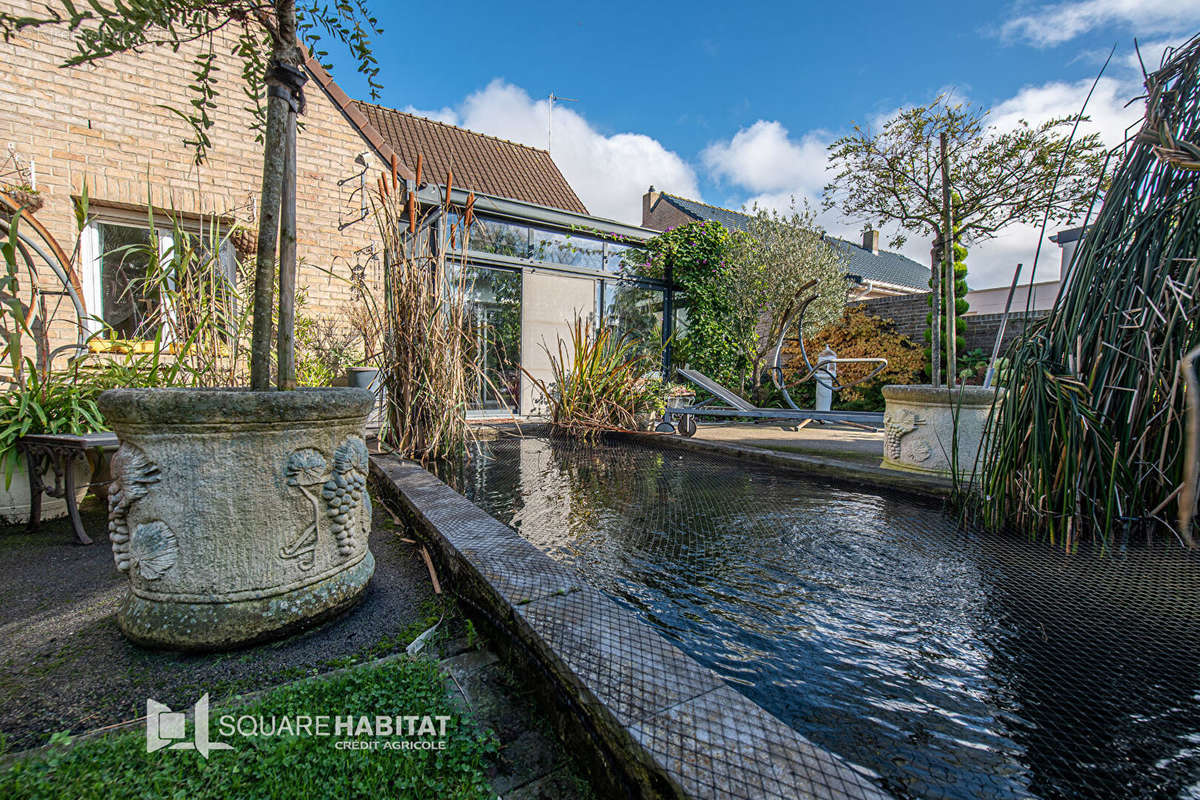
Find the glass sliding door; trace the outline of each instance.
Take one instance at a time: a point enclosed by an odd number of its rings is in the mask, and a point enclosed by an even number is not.
[[[521,303],[522,280],[520,271],[468,266],[466,278],[470,287],[468,294],[468,320],[470,341],[476,370],[470,378],[472,388],[468,402],[470,411],[516,413],[520,393]]]
[[[629,281],[605,280],[603,284],[603,324],[613,329],[616,336],[626,336],[639,353],[650,355],[657,358],[662,353],[663,342],[664,292],[661,288]]]

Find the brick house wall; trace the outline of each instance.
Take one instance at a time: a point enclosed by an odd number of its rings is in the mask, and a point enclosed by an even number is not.
[[[652,188],[643,197],[642,219],[641,226],[652,230],[665,231],[695,221],[694,219],[670,203],[661,201],[661,194]]]
[[[878,298],[851,303],[851,307],[859,308],[872,315],[882,319],[890,320],[895,331],[917,343],[923,345],[929,307],[927,293]],[[965,336],[967,352],[978,348],[990,355],[1003,314],[997,313],[966,316],[967,328]],[[1023,311],[1013,311],[1009,316],[1002,343],[1002,352],[1019,337],[1029,323],[1047,315],[1047,311],[1034,311],[1027,314]]]
[[[184,215],[213,215],[257,229],[257,203],[261,186],[262,148],[250,127],[252,120],[242,88],[239,61],[229,54],[234,37],[221,33],[216,44],[221,80],[206,163],[194,165],[187,123],[163,106],[188,107],[192,49],[151,48],[140,54],[113,57],[96,66],[59,67],[74,48],[66,31],[45,28],[0,45],[0,158],[10,146],[22,159],[35,161],[37,187],[45,204],[35,215],[69,254],[77,241],[72,202],[86,181],[93,213],[103,214],[106,209],[144,210],[147,204]],[[363,169],[354,158],[369,148],[314,80],[306,88],[308,108],[299,133],[297,191],[298,285],[307,290],[306,315],[336,317],[344,312],[349,298],[349,285],[319,271],[324,267],[349,276],[351,265],[366,260],[355,252],[373,242],[374,223],[361,217],[357,176]],[[51,347],[76,340],[71,323],[51,329]],[[61,290],[59,281],[49,269],[38,277],[44,290]],[[5,2],[18,13],[35,14],[34,2]],[[368,265],[368,278],[378,277],[378,262]],[[59,310],[74,321],[69,302]],[[371,180],[381,163],[372,157]]]

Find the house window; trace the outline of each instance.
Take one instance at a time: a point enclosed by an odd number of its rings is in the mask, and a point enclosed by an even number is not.
[[[89,223],[81,241],[82,280],[89,319],[84,322],[89,333],[104,332],[113,338],[139,340],[152,339],[161,334],[165,342],[186,335],[189,321],[180,319],[171,304],[170,295],[184,282],[193,280],[196,265],[217,269],[229,282],[236,278],[236,263],[232,246],[226,239],[219,242],[219,258],[215,262],[202,255],[211,238],[198,222],[191,226],[172,225],[165,220],[152,229],[145,214],[103,216]],[[176,250],[176,236],[188,238]],[[219,297],[212,300],[220,306]]]
[[[124,339],[153,338],[155,322],[160,317],[161,295],[154,273],[155,252],[160,248],[160,243],[151,241],[152,233],[150,229],[100,222],[96,224],[98,241],[100,298],[99,316],[116,337]]]

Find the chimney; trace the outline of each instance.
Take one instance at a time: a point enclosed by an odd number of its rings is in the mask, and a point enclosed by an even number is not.
[[[869,228],[863,232],[862,246],[864,250],[868,250],[874,255],[879,255],[879,241],[880,231]]]
[[[642,211],[642,227],[654,227],[650,225],[650,215],[653,207],[660,197],[661,193],[657,191],[652,184],[643,196]]]

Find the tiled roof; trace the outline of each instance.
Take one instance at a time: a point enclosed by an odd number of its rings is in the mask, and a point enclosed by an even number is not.
[[[930,269],[899,253],[881,250],[876,254],[853,242],[834,237],[825,238],[847,258],[847,274],[858,279],[882,282],[924,291],[929,287]],[[743,213],[663,193],[659,202],[666,201],[696,220],[716,220],[727,228],[746,231],[751,217]]]
[[[929,268],[899,253],[881,250],[876,255],[859,244],[834,237],[826,237],[828,242],[843,253],[847,259],[847,273],[860,279],[887,283],[928,292],[931,273]]]
[[[452,170],[454,186],[472,191],[533,203],[587,215],[587,210],[560,172],[548,152],[381,106],[356,100],[353,104],[410,169],[415,169],[418,154],[422,157],[423,181],[444,184],[447,173]]]
[[[750,217],[742,213],[665,193],[661,197],[661,201],[665,201],[697,220],[712,220],[720,222],[725,228],[747,231]]]

